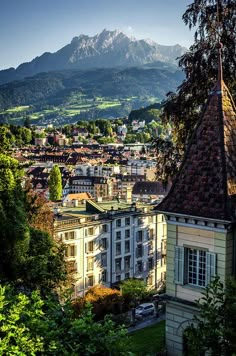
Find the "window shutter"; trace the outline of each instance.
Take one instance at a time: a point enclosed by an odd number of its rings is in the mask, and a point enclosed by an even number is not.
[[[184,247],[180,246],[175,246],[175,273],[174,275],[176,284],[183,284],[184,280]]]
[[[206,285],[209,284],[212,279],[216,274],[216,253],[206,252]]]
[[[85,243],[85,253],[89,252],[88,251],[87,243]]]

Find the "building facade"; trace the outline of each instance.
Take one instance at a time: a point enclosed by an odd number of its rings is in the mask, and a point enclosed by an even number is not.
[[[166,262],[166,225],[163,216],[155,212],[144,207],[140,208],[133,206],[125,208],[105,210],[96,203],[88,201],[85,214],[81,209],[76,218],[70,207],[70,214],[66,210],[55,219],[55,231],[57,239],[65,244],[66,259],[74,276],[75,295],[83,295],[89,287],[99,284],[103,284],[109,287],[113,286],[125,279],[130,278],[140,278],[145,280],[150,287],[158,287],[165,280]]]

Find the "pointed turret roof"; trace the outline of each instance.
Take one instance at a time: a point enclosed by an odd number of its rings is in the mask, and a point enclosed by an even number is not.
[[[162,212],[187,215],[199,217],[233,221],[236,220],[236,109],[232,98],[222,78],[221,51],[221,46],[219,46],[219,58],[218,81],[210,93],[201,117],[187,149],[184,159],[170,191],[167,197],[158,205],[156,209]]]

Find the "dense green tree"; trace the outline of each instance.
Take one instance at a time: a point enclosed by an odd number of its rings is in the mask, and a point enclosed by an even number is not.
[[[103,119],[97,119],[95,122],[96,125],[99,129],[102,135],[103,134],[105,136],[111,136],[113,131],[112,129],[111,122],[109,120]]]
[[[217,0],[194,0],[188,7],[182,18],[185,24],[191,29],[195,28],[194,43],[184,55],[179,60],[179,65],[186,77],[178,89],[177,93],[169,92],[163,107],[163,111],[162,120],[164,124],[171,124],[174,143],[178,146],[179,153],[183,154],[197,122],[203,106],[213,85],[217,81],[218,61],[218,51],[217,46],[219,39],[218,32],[223,46],[222,52],[223,66],[223,74],[224,80],[231,92],[235,95],[236,83],[236,34],[235,30],[236,26],[236,4],[235,0],[224,0],[218,1],[218,14],[217,11]],[[220,26],[218,23],[219,18]]]
[[[53,212],[49,206],[49,204],[46,198],[41,195],[40,195],[33,191],[30,186],[26,186],[26,200],[25,204],[27,215],[28,222],[30,226],[34,228],[48,233],[52,236],[53,236],[53,232],[54,228],[53,226],[54,220],[54,216]]]
[[[96,138],[97,142],[101,144],[115,143],[116,142],[115,138],[111,137],[100,137]]]
[[[136,303],[141,300],[147,295],[147,291],[148,291],[146,283],[142,280],[136,279],[127,279],[121,283],[121,292],[123,297],[128,298],[131,302]]]
[[[61,245],[57,245],[50,235],[46,232],[42,231],[32,228],[30,228],[30,238],[28,251],[26,255],[25,261],[22,268],[22,272],[24,280],[23,282],[25,286],[30,289],[41,289],[41,291],[45,293],[57,287],[60,283],[66,279],[66,266],[64,260],[64,249]]]
[[[1,355],[13,354],[18,355],[66,355],[70,356],[83,355],[125,355],[129,354],[129,344],[126,330],[121,327],[115,327],[114,323],[109,319],[105,319],[102,323],[94,322],[91,307],[87,305],[78,318],[75,316],[74,310],[69,300],[65,302],[63,306],[54,298],[42,300],[38,293],[34,291],[30,296],[22,293],[16,293],[13,289],[6,287],[0,287],[0,333],[1,337],[0,350]]]
[[[185,330],[186,341],[189,351],[193,356],[201,355],[206,353],[213,356],[234,355],[236,351],[236,281],[231,279],[227,281],[225,288],[217,276],[206,288],[203,292],[203,297],[198,300],[197,304],[199,308],[199,314],[195,316],[189,327]]]
[[[18,161],[4,154],[0,154],[0,232],[1,237],[0,240],[0,280],[4,281],[9,280],[17,280],[21,273],[21,267],[25,260],[25,256],[28,250],[30,236],[25,209],[24,208],[24,195],[21,186],[21,180],[22,172],[19,167]]]
[[[186,78],[180,86],[176,94],[170,93],[164,106],[165,115],[164,120],[172,123],[178,145],[183,148],[191,135],[194,127],[199,118],[199,109],[205,102],[208,96],[210,89],[217,79],[218,61],[218,55],[217,44],[219,40],[217,33],[218,31],[220,35],[220,40],[223,44],[222,54],[223,64],[223,74],[225,82],[231,91],[236,88],[236,34],[235,30],[236,24],[236,4],[235,0],[224,0],[218,1],[219,5],[219,16],[220,26],[218,25],[217,8],[217,0],[194,0],[188,7],[186,11],[183,15],[183,22],[191,29],[196,27],[195,34],[195,41],[188,51],[180,59],[179,64],[185,73]]]
[[[167,186],[168,182],[172,180],[175,175],[177,170],[178,170],[181,159],[181,154],[177,146],[173,142],[172,140],[159,137],[153,140],[152,145],[156,150],[157,155],[156,156],[156,163],[157,161],[156,169],[156,173],[158,181],[162,182],[163,186]]]
[[[54,165],[50,173],[49,182],[49,188],[50,200],[55,201],[60,200],[62,197],[62,179],[60,170],[58,166],[59,165]]]
[[[9,130],[4,126],[0,126],[0,153],[5,153],[8,149],[9,151],[10,145],[9,134]]]
[[[49,234],[46,232],[38,230],[32,227],[42,227],[43,223],[42,220],[45,213],[40,204],[33,199],[27,200],[25,196],[25,192],[21,186],[22,178],[22,171],[17,161],[9,156],[0,153],[0,238],[0,279],[2,283],[11,282],[32,289],[37,287],[43,290],[54,288],[61,280],[65,279],[65,271],[63,251],[53,241]],[[47,223],[48,219],[43,222]]]

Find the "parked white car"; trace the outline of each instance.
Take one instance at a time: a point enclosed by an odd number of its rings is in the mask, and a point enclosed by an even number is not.
[[[151,315],[153,315],[155,311],[155,307],[153,303],[145,303],[141,304],[135,308],[135,318],[137,319],[141,319],[146,316]]]

